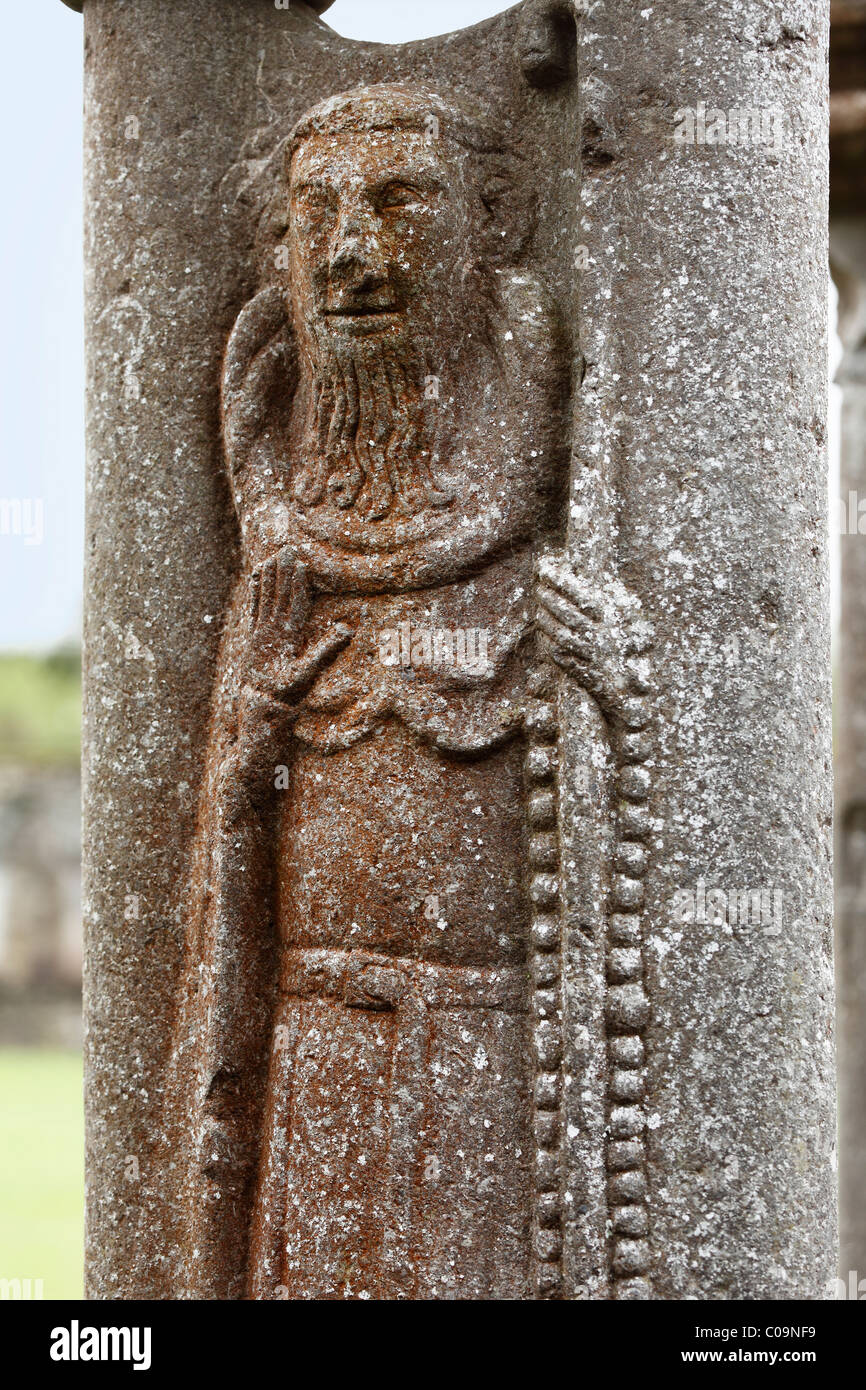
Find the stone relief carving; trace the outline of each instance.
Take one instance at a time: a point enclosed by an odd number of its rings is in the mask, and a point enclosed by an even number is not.
[[[380,85],[339,94],[307,112],[268,164],[273,191],[262,235],[262,283],[230,334],[222,380],[223,442],[241,541],[241,569],[226,622],[189,898],[186,984],[179,1007],[175,1060],[194,1090],[196,1122],[184,1139],[186,1228],[179,1234],[190,1295],[263,1298],[521,1298],[562,1296],[562,1073],[556,673],[564,671],[599,703],[620,770],[609,960],[611,1262],[627,1296],[644,1297],[647,1262],[640,1104],[644,1022],[639,913],[646,856],[650,689],[639,603],[615,583],[592,589],[562,556],[569,385],[557,314],[533,265],[531,176],[488,120],[423,85]],[[467,634],[484,633],[483,658],[466,661]]]

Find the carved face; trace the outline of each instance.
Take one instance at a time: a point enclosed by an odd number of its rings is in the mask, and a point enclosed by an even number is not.
[[[398,131],[313,135],[297,150],[292,164],[290,192],[292,309],[295,326],[335,340],[381,334],[397,338],[407,331],[438,333],[458,315],[472,224],[460,165],[441,140],[429,141],[422,132]]]
[[[544,293],[527,271],[509,273],[518,245],[511,192],[513,173],[504,141],[480,121],[427,89],[380,85],[332,97],[306,114],[289,141],[287,263],[279,256],[297,358],[277,466],[283,475],[278,505],[263,504],[263,529],[307,564],[320,587],[378,592],[440,584],[472,570],[493,553],[529,537],[550,508],[553,452],[563,392]]]

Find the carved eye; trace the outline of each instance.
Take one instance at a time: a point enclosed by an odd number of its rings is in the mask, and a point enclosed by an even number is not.
[[[423,201],[423,196],[419,190],[411,185],[399,182],[392,182],[379,191],[376,201],[378,211],[385,211],[417,204]]]
[[[336,196],[332,189],[316,185],[304,185],[294,189],[294,202],[296,211],[305,216],[321,219],[333,213],[336,207]]]

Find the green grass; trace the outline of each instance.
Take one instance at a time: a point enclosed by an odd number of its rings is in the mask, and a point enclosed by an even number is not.
[[[0,1056],[0,1278],[42,1279],[45,1299],[82,1298],[83,1202],[83,1123],[81,1109],[81,1061],[77,1055],[53,1050],[2,1048]]]
[[[22,655],[0,655],[0,762],[9,761],[55,765],[59,763],[76,764],[79,758],[81,705],[80,680],[80,659],[76,650],[62,650],[45,658]]]

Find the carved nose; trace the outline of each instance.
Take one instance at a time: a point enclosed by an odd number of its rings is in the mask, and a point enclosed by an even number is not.
[[[386,276],[377,239],[371,229],[362,228],[357,221],[343,223],[338,229],[331,258],[331,271],[337,273],[358,272],[357,288],[372,290],[384,283]]]

